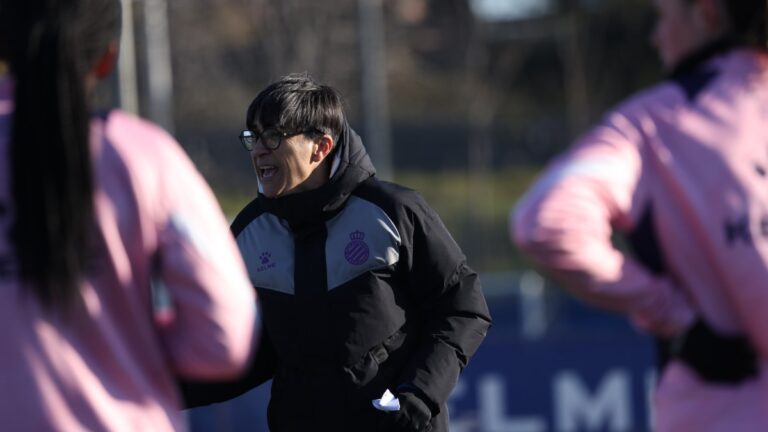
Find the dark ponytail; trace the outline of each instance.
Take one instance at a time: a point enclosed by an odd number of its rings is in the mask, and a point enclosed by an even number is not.
[[[90,234],[94,225],[92,168],[89,140],[89,115],[84,77],[116,37],[119,27],[120,6],[118,0],[0,0],[0,25],[3,29],[0,37],[15,83],[15,106],[11,134],[10,156],[12,169],[11,186],[15,214],[11,237],[15,247],[20,277],[48,309],[66,309],[77,297],[80,281],[87,265]]]

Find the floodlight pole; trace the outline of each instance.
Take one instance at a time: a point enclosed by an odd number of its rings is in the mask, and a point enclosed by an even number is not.
[[[136,114],[139,112],[136,66],[135,40],[133,22],[133,0],[121,0],[122,12],[122,32],[120,44],[120,53],[118,61],[118,92],[119,106],[126,111]]]
[[[168,19],[168,9],[167,0],[144,0],[144,28],[146,44],[148,99],[146,116],[173,134],[174,129],[173,112],[173,84]]]
[[[377,176],[386,180],[392,180],[392,165],[391,136],[388,97],[387,91],[386,48],[384,33],[383,5],[382,0],[358,0],[359,25],[362,78],[362,100],[365,130],[366,146],[377,169]]]

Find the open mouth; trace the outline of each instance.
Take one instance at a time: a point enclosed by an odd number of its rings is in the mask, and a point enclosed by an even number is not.
[[[272,178],[277,172],[277,168],[273,166],[272,166],[264,165],[266,166],[262,166],[258,167],[258,172],[260,179],[264,180],[268,180]]]

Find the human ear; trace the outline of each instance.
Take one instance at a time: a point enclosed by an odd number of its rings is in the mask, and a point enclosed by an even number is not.
[[[108,45],[106,50],[96,62],[92,68],[92,72],[96,78],[100,79],[105,77],[111,73],[115,65],[118,56],[119,48],[117,41],[113,41]]]
[[[326,134],[325,134],[313,143],[315,147],[312,155],[312,161],[318,163],[322,162],[325,158],[332,150],[335,144],[333,138]]]

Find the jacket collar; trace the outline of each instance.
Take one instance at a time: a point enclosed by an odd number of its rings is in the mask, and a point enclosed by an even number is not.
[[[712,58],[718,55],[726,52],[736,47],[736,43],[732,37],[725,37],[707,44],[689,55],[676,65],[668,76],[673,79],[679,79],[683,76],[695,70]]]

